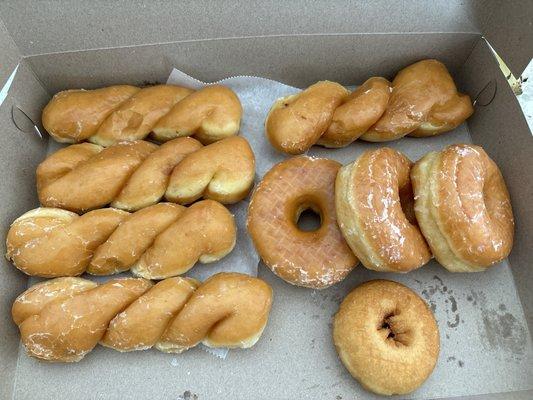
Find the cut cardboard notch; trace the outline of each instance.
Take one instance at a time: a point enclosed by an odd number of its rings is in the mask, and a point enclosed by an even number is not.
[[[35,134],[41,139],[43,139],[43,135],[35,122],[29,117],[27,113],[23,111],[20,107],[14,105],[12,106],[11,115],[12,121],[19,131],[30,134]]]
[[[497,93],[497,81],[494,79],[492,79],[483,87],[475,97],[473,101],[473,106],[483,107],[487,106],[491,104],[495,98]]]

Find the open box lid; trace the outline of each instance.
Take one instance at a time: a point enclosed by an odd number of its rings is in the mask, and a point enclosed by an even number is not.
[[[140,61],[140,52],[133,49],[113,50],[113,58],[104,53],[104,62],[85,50],[156,43],[164,47],[166,42],[196,42],[197,52],[206,54],[196,64],[215,67],[219,74],[232,74],[231,65],[242,63],[249,69],[252,62],[238,58],[230,64],[224,63],[233,55],[218,59],[213,51],[219,46],[218,42],[207,40],[218,37],[269,36],[274,45],[257,49],[270,54],[287,43],[276,35],[318,35],[313,39],[304,42],[329,43],[321,34],[350,33],[378,33],[375,38],[383,47],[382,58],[391,57],[390,49],[399,44],[398,39],[381,33],[466,33],[471,36],[465,43],[461,59],[471,59],[463,68],[462,77],[468,76],[470,86],[465,88],[470,94],[478,93],[488,79],[495,77],[503,88],[506,83],[481,36],[485,35],[515,73],[519,75],[531,52],[532,43],[525,42],[523,47],[515,45],[525,41],[530,11],[524,13],[519,6],[513,5],[514,13],[494,1],[441,1],[430,4],[425,1],[374,1],[370,3],[347,1],[312,5],[302,0],[283,4],[283,10],[272,1],[237,3],[233,1],[220,1],[207,7],[200,4],[148,4],[143,8],[101,3],[76,4],[53,2],[45,6],[10,0],[0,3],[0,28],[0,88],[6,82],[20,62],[9,97],[1,108],[0,122],[5,140],[1,167],[6,171],[17,169],[22,162],[28,176],[44,155],[43,141],[34,140],[28,135],[19,135],[13,140],[15,130],[8,115],[14,101],[24,102],[26,97],[31,97],[31,104],[20,104],[37,122],[43,105],[54,91],[38,69],[26,57],[52,52],[63,53],[61,57],[45,57],[40,61],[62,74],[58,84],[73,87],[78,81],[64,81],[62,70],[71,68],[70,78],[95,80],[96,73],[90,66],[109,67],[109,79],[116,79],[116,61],[120,59],[130,66]],[[516,171],[522,168],[526,177],[531,167],[515,166],[531,148],[529,132],[509,87],[502,89],[493,107],[477,112],[471,123],[477,125],[476,132],[512,130],[528,138],[511,148],[522,148],[520,155],[506,148],[490,151],[500,158],[514,159],[510,169]],[[7,346],[1,345],[3,362],[0,366],[0,378],[12,385],[0,385],[0,397],[11,398],[18,348],[18,332],[13,328],[8,311],[9,302],[0,314],[0,336]],[[4,205],[2,229],[7,230],[7,224],[22,212],[36,205],[33,180],[28,177],[25,185],[13,187],[1,199]],[[176,58],[188,58],[187,45],[166,47],[164,52],[144,54],[143,61],[155,53],[154,61],[143,65],[142,73],[153,72],[152,67],[163,74]],[[9,268],[0,284],[2,293],[20,293],[26,285],[25,277],[14,268]],[[313,46],[301,46],[302,39],[297,46],[291,46],[273,55],[269,68],[273,70],[285,60],[282,56],[296,52],[303,55]],[[319,71],[312,69],[320,60],[311,62],[302,58],[299,68],[315,75],[335,66],[336,60],[325,55],[326,65]],[[286,297],[280,292],[280,303],[302,304],[307,299],[302,296],[296,299],[294,290],[287,290]],[[344,60],[357,63],[366,76],[368,65],[378,65],[375,58],[366,62],[349,53]],[[371,40],[357,40],[346,34],[345,41],[363,47]],[[506,35],[490,24],[492,19],[513,31]],[[526,188],[521,189],[521,205],[525,204],[531,196]],[[83,50],[76,62],[64,52]],[[532,213],[529,218],[520,218],[522,226],[531,226]],[[518,398],[515,392],[490,398]],[[249,352],[241,355],[251,360],[260,353]],[[132,361],[128,368],[143,365],[132,358],[123,359]],[[432,42],[421,47],[428,52],[436,42]],[[81,70],[72,66],[85,61],[86,65]],[[35,382],[54,382],[51,378],[42,381],[31,375]],[[529,265],[527,255],[519,265]],[[525,238],[520,243],[529,248],[529,241]],[[508,12],[507,21],[497,18]],[[248,50],[259,44],[259,40],[249,45]],[[495,107],[501,111],[488,116]],[[272,370],[278,364],[265,364]],[[194,353],[194,357],[212,356]],[[525,179],[516,175],[512,181]],[[519,1],[519,5],[527,5],[528,1]],[[216,374],[211,382],[223,375]],[[521,21],[514,24],[514,16]],[[131,79],[125,75],[119,79]],[[417,41],[411,45],[422,45]],[[522,250],[520,254],[530,254]],[[196,362],[202,364],[200,357]]]
[[[459,32],[480,33],[486,37],[516,76],[520,75],[533,55],[532,25],[533,9],[529,0],[503,2],[494,0],[470,1],[453,0],[428,3],[420,0],[391,2],[383,0],[369,2],[357,1],[315,2],[311,8],[305,0],[280,3],[273,1],[252,1],[240,3],[229,0],[208,3],[196,2],[186,3],[152,2],[138,6],[125,7],[123,3],[65,2],[53,2],[43,7],[25,0],[17,1],[8,0],[0,3],[0,14],[12,39],[10,47],[15,43],[22,57],[46,53],[183,41],[233,37],[311,34],[368,33]],[[4,27],[0,27],[0,37],[6,34]],[[3,48],[9,39],[0,38]],[[7,64],[4,55],[1,68]]]

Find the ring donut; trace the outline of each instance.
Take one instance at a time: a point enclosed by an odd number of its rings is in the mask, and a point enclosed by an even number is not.
[[[469,272],[482,271],[508,256],[512,248],[514,231],[514,219],[509,195],[503,178],[497,166],[480,146],[457,144],[447,147],[443,151],[429,153],[416,163],[411,173],[415,198],[415,213],[421,229],[435,257],[441,265],[453,272]]]
[[[437,361],[440,347],[439,332],[434,316],[424,301],[410,289],[398,283],[385,280],[373,280],[358,286],[344,299],[334,319],[333,330],[333,340],[340,359],[350,373],[365,389],[381,395],[406,394],[415,390],[426,380],[433,370]]]
[[[400,152],[386,147],[366,152],[354,162],[341,168],[337,176],[335,190],[337,217],[342,232],[349,246],[366,268],[378,271],[405,272],[418,268],[427,263],[431,257],[430,251],[414,219],[412,191],[410,177],[411,161]]]
[[[334,187],[335,177],[341,165],[335,161],[301,156],[286,160],[274,166],[265,176],[252,195],[248,215],[248,229],[257,250],[266,265],[277,275],[286,281],[295,285],[319,289],[327,287],[341,281],[354,268],[358,261],[346,243],[337,225],[334,198]],[[314,210],[321,217],[321,225],[316,231],[303,231],[298,228],[297,222],[301,213],[309,209]]]

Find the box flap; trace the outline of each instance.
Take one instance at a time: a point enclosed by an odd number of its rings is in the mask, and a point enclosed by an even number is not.
[[[135,3],[109,2],[75,2],[59,1],[47,3],[46,7],[36,7],[33,2],[26,0],[5,0],[0,3],[0,11],[4,17],[6,25],[24,56],[54,52],[69,51],[205,39],[251,36],[269,36],[301,34],[427,32],[481,32],[473,23],[474,8],[463,0],[434,1],[429,7],[425,0],[397,1],[393,2],[382,0],[367,2],[352,0],[340,0],[336,2],[299,0],[282,3],[270,0],[254,0],[243,2],[236,2],[232,0],[183,2],[145,2],[142,6]]]
[[[512,72],[516,77],[520,76],[533,57],[533,2],[530,0],[516,0],[511,2],[505,1],[491,1],[489,6],[483,7],[483,10],[478,10],[481,14],[480,26],[485,37],[504,61]]]
[[[2,56],[2,60],[0,64],[0,88],[4,86],[9,77],[18,64],[20,60],[21,56],[19,51],[12,38],[1,19],[0,20],[0,53]]]

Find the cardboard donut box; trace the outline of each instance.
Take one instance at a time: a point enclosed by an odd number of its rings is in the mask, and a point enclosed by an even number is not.
[[[519,76],[533,55],[533,4],[529,1],[352,1],[224,2],[119,2],[5,1],[0,4],[0,87],[11,81],[7,95],[0,106],[0,173],[2,177],[0,220],[3,236],[15,218],[38,205],[35,187],[35,170],[47,150],[47,137],[20,131],[11,119],[14,105],[39,124],[41,110],[55,92],[70,88],[93,88],[122,83],[141,85],[165,82],[173,67],[204,81],[215,81],[229,76],[250,75],[273,79],[300,88],[325,79],[356,86],[371,76],[393,77],[401,68],[421,59],[436,58],[447,65],[460,90],[477,100],[474,114],[461,128],[462,136],[483,147],[500,167],[510,192],[516,222],[515,243],[509,260],[480,274],[451,274],[434,262],[409,275],[377,274],[358,266],[342,284],[320,291],[289,286],[260,264],[259,275],[274,288],[274,303],[269,323],[257,345],[249,350],[232,350],[224,361],[198,348],[179,355],[150,351],[122,354],[100,347],[78,364],[50,364],[28,358],[20,344],[18,331],[10,316],[12,301],[28,286],[28,278],[3,258],[0,282],[0,399],[142,398],[163,399],[328,399],[377,398],[354,381],[337,358],[331,338],[331,322],[341,300],[356,284],[378,277],[400,281],[419,293],[435,310],[441,333],[441,354],[435,371],[423,386],[407,398],[533,399],[533,363],[530,332],[533,322],[533,237],[533,138],[515,96],[490,47],[496,50],[515,76]],[[404,139],[403,146],[418,146],[417,139]]]

